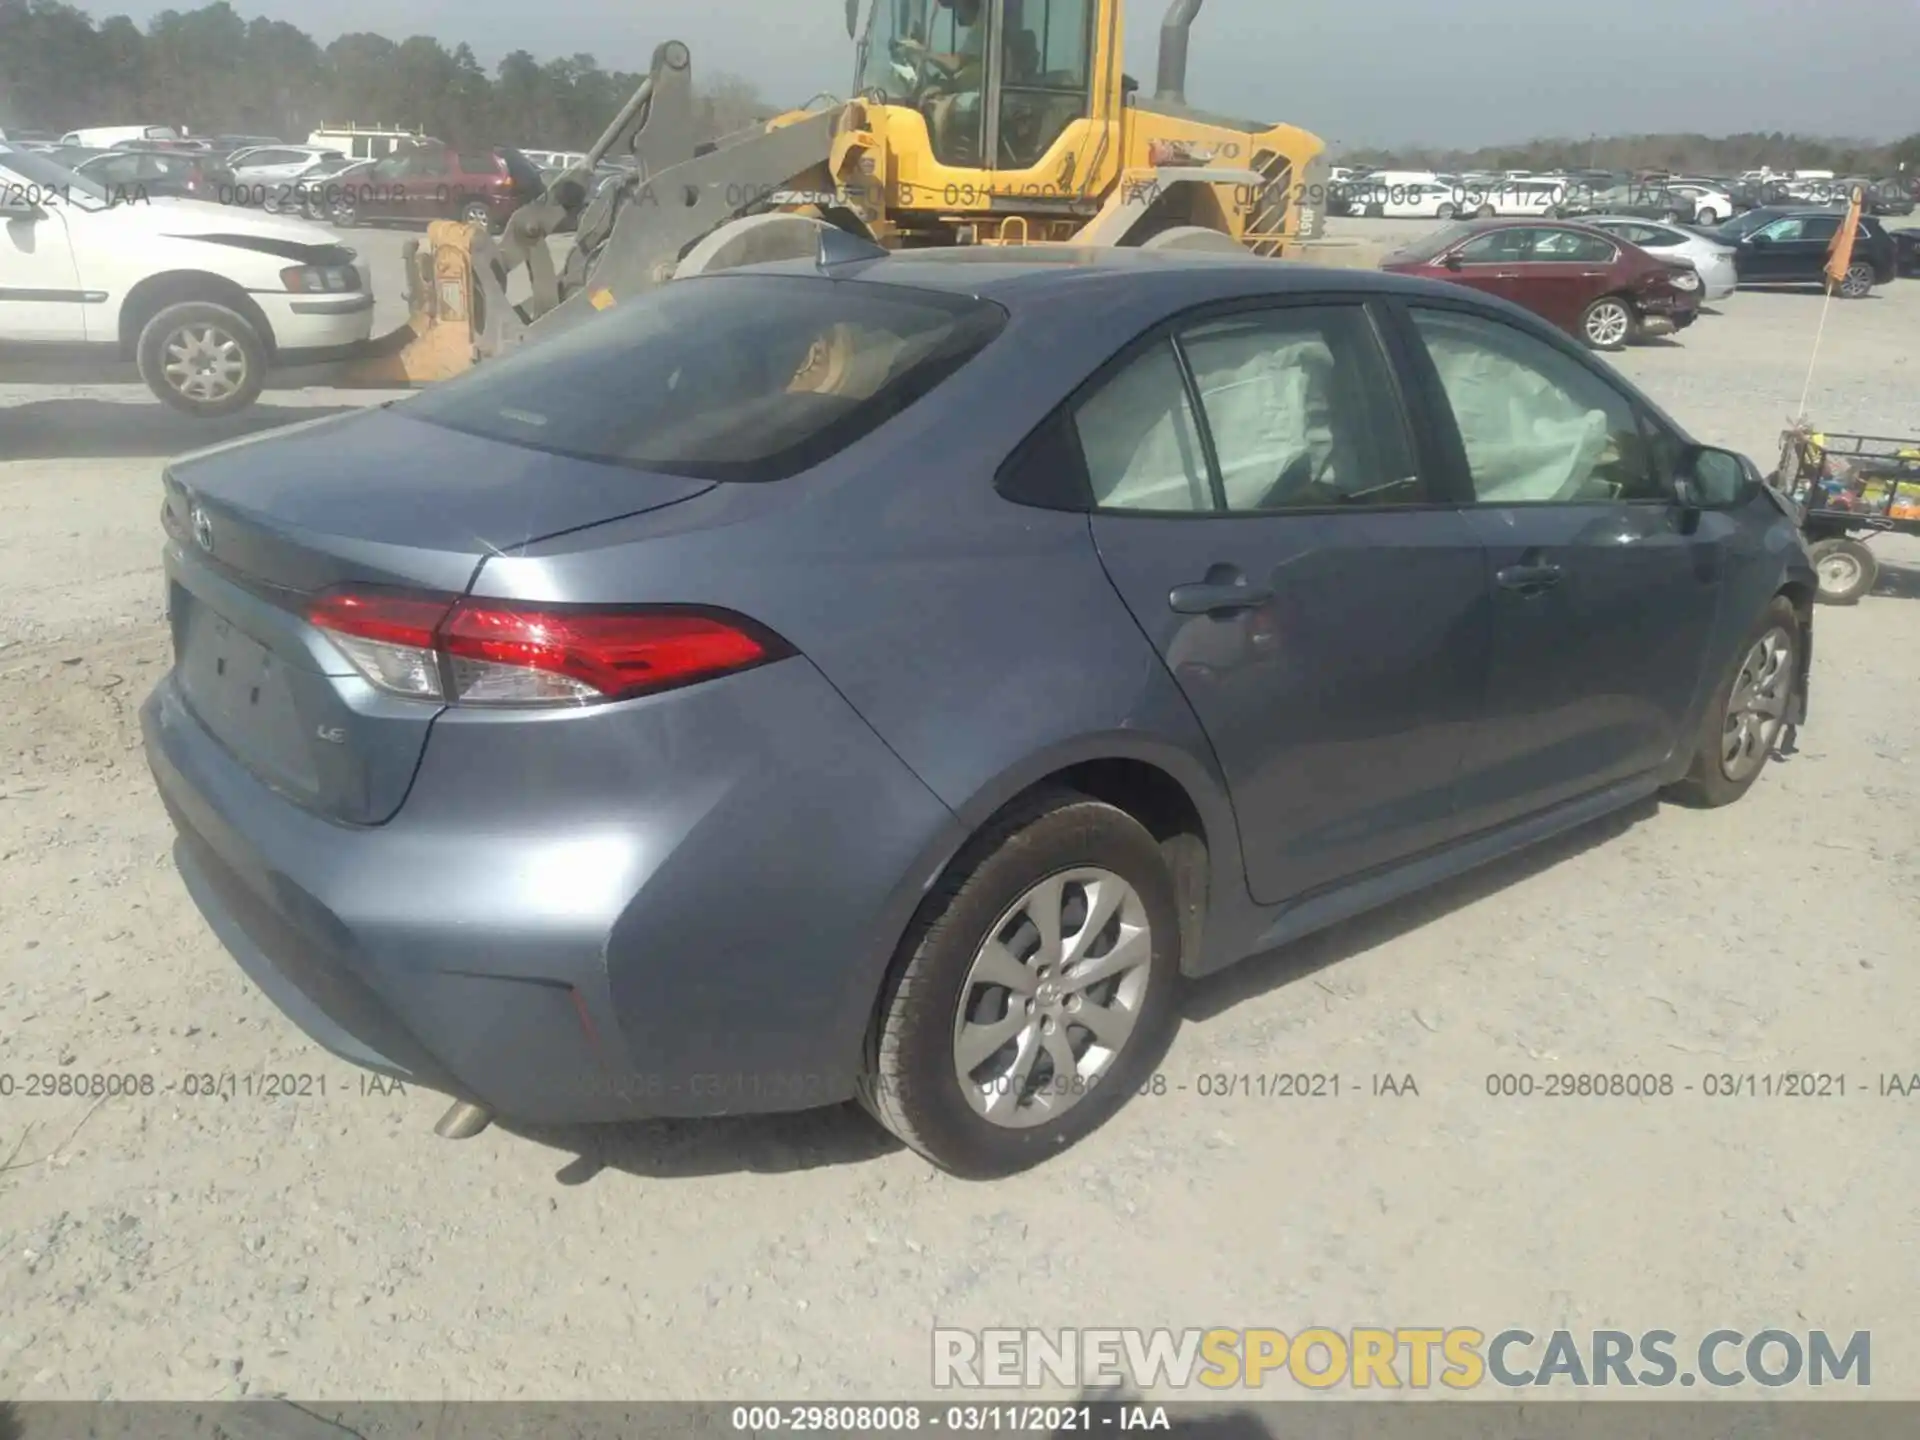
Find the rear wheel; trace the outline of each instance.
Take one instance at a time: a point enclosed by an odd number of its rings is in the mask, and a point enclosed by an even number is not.
[[[1741,798],[1752,786],[1770,758],[1786,718],[1798,672],[1800,625],[1792,606],[1785,597],[1776,597],[1746,638],[1732,673],[1722,683],[1704,715],[1691,768],[1670,794],[1679,802],[1709,808],[1727,805]]]
[[[1816,542],[1809,548],[1818,580],[1817,598],[1821,603],[1836,606],[1853,605],[1870,592],[1877,581],[1879,568],[1877,558],[1864,542],[1845,537],[1833,537]]]
[[[1717,210],[1710,205],[1701,207],[1696,213],[1696,224],[1703,227],[1712,227],[1718,225],[1723,218]]]
[[[958,857],[904,938],[869,1037],[861,1101],[897,1137],[938,1166],[968,1178],[987,1178],[1021,1171],[1067,1148],[1104,1123],[1143,1082],[1175,1024],[1180,948],[1175,887],[1157,842],[1139,822],[1113,806],[1064,789],[1036,797],[988,826]]]
[[[468,223],[480,224],[486,226],[491,224],[492,214],[485,201],[469,201],[461,210],[461,218]]]
[[[234,310],[218,303],[197,301],[167,306],[151,318],[141,331],[135,348],[140,376],[157,397],[174,408],[202,419],[237,413],[255,402],[264,385],[267,357],[266,346],[251,322]]]
[[[1616,296],[1603,296],[1588,305],[1582,315],[1579,328],[1582,339],[1594,350],[1617,350],[1623,347],[1633,332],[1634,320],[1632,312],[1625,301]]]
[[[1495,207],[1490,203],[1482,203],[1478,208],[1476,212],[1476,218],[1491,218],[1495,216],[1496,212]]]
[[[1443,221],[1450,221],[1456,218],[1458,212],[1456,206],[1451,202],[1441,202],[1436,211],[1436,218]]]
[[[1844,298],[1854,299],[1866,297],[1874,287],[1877,277],[1872,265],[1862,262],[1855,262],[1849,266],[1838,288],[1840,295]]]

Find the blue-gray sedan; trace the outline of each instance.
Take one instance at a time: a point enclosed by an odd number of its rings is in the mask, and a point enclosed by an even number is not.
[[[1007,1174],[1075,1142],[1142,1086],[1172,1033],[1180,983],[1660,791],[1703,805],[1738,799],[1804,714],[1815,579],[1789,509],[1742,456],[1696,445],[1670,416],[1560,333],[1504,302],[1412,279],[1200,254],[975,250],[754,268],[671,283],[559,337],[399,403],[184,457],[165,474],[166,573],[176,664],[144,708],[146,754],[178,830],[178,867],[208,922],[247,973],[309,1035],[347,1060],[454,1096],[447,1127],[791,1110],[858,1099],[902,1140],[957,1174]]]

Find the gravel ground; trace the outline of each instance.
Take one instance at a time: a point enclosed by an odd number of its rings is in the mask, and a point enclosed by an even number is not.
[[[159,460],[214,437],[371,398],[321,390],[278,392],[224,431],[194,425],[121,384],[0,388],[0,887],[0,1180],[0,1396],[186,1399],[285,1393],[313,1399],[892,1397],[930,1393],[930,1326],[1473,1325],[1482,1328],[1873,1329],[1875,1396],[1920,1398],[1920,1339],[1914,1334],[1916,1101],[1859,1093],[1885,1074],[1916,1072],[1914,935],[1920,932],[1920,543],[1884,541],[1881,591],[1854,609],[1821,610],[1812,720],[1800,753],[1725,812],[1648,807],[1197,986],[1160,1095],[1142,1097],[1094,1139],[1040,1172],[989,1187],[950,1181],[886,1142],[856,1113],[436,1140],[434,1095],[375,1093],[295,1031],[246,983],[195,915],[166,857],[171,833],[138,754],[135,709],[165,668],[155,522]],[[1766,456],[1799,395],[1821,302],[1813,295],[1738,295],[1675,343],[1631,351],[1619,363],[1704,438]],[[1834,428],[1920,434],[1920,285],[1906,283],[1831,313],[1810,411]],[[1671,1098],[1632,1102],[1490,1099],[1490,1071],[1671,1073]],[[1301,1101],[1205,1094],[1208,1076],[1411,1074],[1419,1094]],[[1707,1074],[1843,1073],[1846,1098],[1727,1100],[1679,1092]],[[325,1097],[214,1099],[188,1094],[192,1075],[321,1077]],[[29,1075],[153,1077],[153,1094],[105,1101],[25,1096]],[[394,237],[363,236],[390,278]]]

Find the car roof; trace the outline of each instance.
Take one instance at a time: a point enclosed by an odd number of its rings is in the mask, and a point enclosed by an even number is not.
[[[1285,295],[1335,290],[1351,293],[1431,293],[1428,283],[1376,270],[1312,266],[1257,256],[1205,251],[1147,250],[1135,247],[1077,247],[1064,244],[1002,247],[967,246],[919,249],[831,266],[826,273],[837,278],[970,295],[1008,304],[1067,292],[1123,287],[1145,280],[1177,290],[1183,277],[1207,281],[1205,288],[1215,289],[1223,276],[1231,274],[1247,281],[1241,293]],[[728,273],[822,274],[814,260],[788,260],[741,267]]]

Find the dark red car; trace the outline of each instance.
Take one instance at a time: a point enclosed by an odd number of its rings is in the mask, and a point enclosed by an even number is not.
[[[435,141],[401,148],[366,171],[357,171],[340,185],[341,192],[331,208],[337,223],[410,221],[423,224],[436,219],[460,219],[483,224],[497,232],[514,210],[540,194],[545,186],[538,168],[517,150],[507,147],[461,149]]]
[[[1460,221],[1386,256],[1381,269],[1461,284],[1510,301],[1545,318],[1597,350],[1619,349],[1627,342],[1684,329],[1697,318],[1702,294],[1701,280],[1691,266],[1665,261],[1604,230],[1574,223],[1521,220]]]

